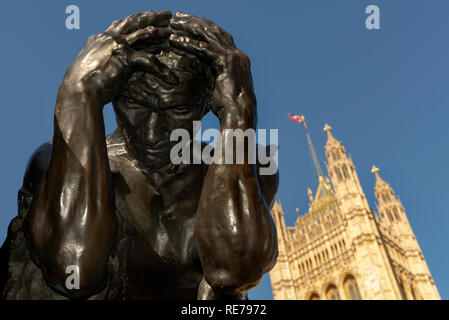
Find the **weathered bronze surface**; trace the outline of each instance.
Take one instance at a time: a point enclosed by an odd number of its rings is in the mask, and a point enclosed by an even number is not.
[[[176,142],[170,141],[170,133],[178,127],[192,131],[192,121],[201,119],[210,110],[220,119],[220,130],[256,128],[256,104],[248,57],[236,47],[231,35],[208,20],[181,13],[147,11],[114,22],[104,33],[91,36],[68,69],[58,91],[54,117],[54,139],[40,146],[30,159],[18,197],[19,213],[9,226],[7,238],[0,251],[0,293],[3,299],[244,299],[247,291],[259,283],[263,274],[273,267],[277,254],[276,230],[269,212],[278,186],[278,175],[258,175],[260,165],[242,164],[171,164],[169,152]],[[119,128],[112,134],[105,136],[102,108],[112,101]],[[80,289],[67,289],[67,266],[79,267]],[[218,147],[214,152],[225,152]]]

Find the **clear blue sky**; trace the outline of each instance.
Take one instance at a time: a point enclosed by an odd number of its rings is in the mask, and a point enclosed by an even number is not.
[[[323,161],[325,136],[321,129],[326,122],[334,128],[333,133],[352,155],[362,184],[371,206],[375,207],[373,196],[374,178],[370,172],[372,163],[379,167],[381,175],[400,196],[442,298],[449,299],[448,257],[449,233],[449,146],[447,125],[449,116],[449,24],[448,20],[449,4],[448,0],[403,0],[339,1],[329,0],[285,1],[170,1],[18,1],[1,1],[0,38],[0,102],[1,106],[0,129],[4,152],[0,159],[1,181],[0,241],[4,240],[10,219],[17,214],[16,196],[28,157],[39,144],[53,137],[53,111],[57,89],[70,62],[81,49],[89,35],[103,31],[112,21],[140,11],[170,9],[194,14],[211,19],[233,35],[237,45],[251,58],[253,75],[258,104],[259,128],[279,128],[281,183],[279,193],[289,225],[294,223],[296,206],[303,212],[307,209],[307,187],[317,185],[303,130],[287,119],[288,111],[305,114],[319,156]],[[364,27],[365,9],[370,3],[380,6],[381,30],[369,31]],[[65,7],[70,4],[79,5],[81,12],[81,29],[70,31],[65,28]],[[272,299],[269,279],[265,276],[262,285],[250,292],[250,298]],[[107,130],[111,131],[115,124],[111,108],[105,108]],[[210,116],[206,121],[206,126],[219,126]]]

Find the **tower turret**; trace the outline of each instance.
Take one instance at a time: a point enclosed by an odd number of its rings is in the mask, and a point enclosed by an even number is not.
[[[401,228],[399,230],[400,233],[408,233],[412,231],[408,223],[403,206],[399,198],[395,196],[395,194],[391,186],[380,177],[379,173],[379,169],[373,165],[371,172],[375,175],[376,179],[375,188],[374,187],[375,196],[378,201],[377,207],[381,222],[386,225],[393,225],[391,224],[402,222]],[[404,230],[404,227],[407,227],[407,230]]]
[[[374,191],[378,202],[377,207],[381,224],[391,230],[399,240],[399,244],[402,249],[403,260],[407,268],[411,273],[406,275],[402,274],[401,284],[402,288],[408,299],[420,299],[424,296],[428,299],[440,299],[440,297],[423,255],[420,247],[410,224],[400,199],[396,196],[392,187],[380,177],[378,168],[373,166],[371,172],[375,174],[376,180]],[[401,261],[397,256],[396,260]]]
[[[289,253],[289,245],[291,245],[292,239],[290,234],[285,224],[284,215],[281,203],[276,200],[271,210],[271,214],[274,220],[276,226],[278,241],[278,253],[277,262],[270,275],[275,299],[296,299],[291,267],[288,257]]]
[[[350,203],[352,208],[346,208],[350,210],[358,208],[361,209],[369,209],[369,206],[367,202],[362,188],[353,162],[351,158],[347,156],[345,148],[341,142],[334,138],[331,132],[331,128],[327,123],[323,129],[327,134],[328,139],[325,148],[325,152],[328,163],[327,167],[329,176],[331,179],[333,186],[338,198],[342,199],[342,205],[345,206],[345,202],[349,205]]]
[[[272,207],[271,214],[276,225],[278,241],[282,242],[287,242],[291,240],[285,222],[284,215],[281,203],[277,201],[276,200]]]

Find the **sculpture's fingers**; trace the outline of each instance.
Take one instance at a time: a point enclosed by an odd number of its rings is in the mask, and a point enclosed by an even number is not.
[[[184,33],[195,38],[199,40],[205,41],[209,40],[202,29],[203,27],[201,26],[197,23],[184,19],[176,19],[172,18],[170,21],[170,27],[174,30],[178,31],[178,33]]]
[[[135,13],[123,19],[113,21],[111,25],[106,29],[106,32],[109,32],[117,34],[126,34],[126,30],[131,27],[129,26],[132,24],[137,20],[144,14],[142,13]]]
[[[170,21],[170,25],[173,29],[177,30],[181,30],[185,31],[202,39],[203,40],[211,42],[219,46],[225,44],[229,46],[235,46],[233,40],[232,36],[214,23],[210,20],[198,17],[194,15],[177,12]]]
[[[133,14],[121,20],[114,21],[111,25],[106,31],[122,35],[128,34],[148,26],[164,27],[168,26],[172,15],[170,11],[166,10],[165,11],[155,12],[150,10],[142,13]]]
[[[225,31],[223,30],[210,20],[203,18],[198,17],[194,15],[180,12],[176,12],[171,21],[171,23],[178,21],[186,21],[190,23],[209,28],[209,30],[222,30],[225,34]]]
[[[201,60],[207,63],[213,63],[217,61],[221,56],[219,50],[214,46],[206,42],[195,40],[188,37],[176,34],[172,34],[169,39],[171,45],[172,45],[176,48],[180,49],[195,55]]]
[[[127,42],[131,45],[132,45],[137,42],[142,41],[154,39],[162,39],[166,38],[168,39],[172,32],[167,28],[157,28],[153,26],[150,26],[143,29],[140,29],[130,34],[124,36]]]
[[[178,84],[178,79],[174,73],[168,67],[158,60],[156,56],[150,53],[146,53],[138,51],[133,50],[129,56],[128,61],[131,68],[135,70],[139,70],[147,72],[153,74],[165,82],[169,84],[174,85]]]

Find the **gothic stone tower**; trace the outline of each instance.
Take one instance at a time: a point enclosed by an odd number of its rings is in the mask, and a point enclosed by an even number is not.
[[[375,195],[378,200],[378,215],[372,212],[369,206],[359,180],[353,161],[347,154],[343,145],[332,136],[330,126],[326,125],[324,129],[328,138],[325,148],[329,178],[320,176],[315,197],[309,188],[309,211],[304,215],[299,217],[293,227],[286,227],[281,203],[275,203],[272,212],[278,231],[279,252],[278,261],[270,276],[275,299],[331,299],[335,300],[382,299],[441,299],[406,215],[402,204],[389,185],[380,178],[377,167],[372,167],[376,177]]]

